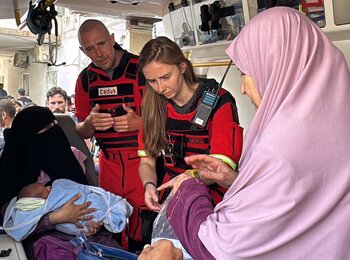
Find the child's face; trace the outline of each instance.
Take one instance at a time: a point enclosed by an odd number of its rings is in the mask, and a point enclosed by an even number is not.
[[[47,198],[50,192],[51,188],[52,187],[47,187],[42,184],[38,183],[34,183],[36,192],[35,196],[38,197],[45,199]]]

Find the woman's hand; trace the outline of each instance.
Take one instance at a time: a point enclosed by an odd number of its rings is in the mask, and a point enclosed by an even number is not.
[[[90,206],[91,202],[86,202],[82,204],[78,205],[75,205],[74,202],[78,200],[80,198],[80,194],[79,193],[76,195],[59,209],[58,211],[52,212],[49,214],[49,218],[52,225],[58,224],[61,223],[73,223],[79,228],[83,228],[83,225],[79,222],[82,220],[86,221],[90,220],[95,216],[91,215],[87,215],[97,210],[94,208],[87,208]]]
[[[169,181],[163,184],[156,189],[159,191],[160,191],[167,188],[171,188],[172,186],[172,190],[174,194],[176,193],[178,189],[184,181],[194,177],[190,174],[185,172],[184,173],[179,175],[175,177]]]
[[[159,195],[157,190],[155,186],[151,184],[147,184],[145,188],[145,202],[149,209],[153,211],[159,212],[161,207],[159,203]]]
[[[88,231],[84,231],[84,233],[86,236],[90,236],[96,234],[100,229],[103,224],[103,221],[96,223],[95,221],[91,220],[85,222],[85,227],[87,227]]]
[[[221,186],[225,188],[229,188],[237,177],[237,173],[231,167],[221,160],[208,155],[193,155],[185,158],[186,163],[191,166],[195,169],[199,170],[201,177],[205,183],[210,180],[215,182]]]

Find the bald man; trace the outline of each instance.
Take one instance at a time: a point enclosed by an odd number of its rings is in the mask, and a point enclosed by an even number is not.
[[[148,210],[144,202],[144,190],[138,174],[139,158],[137,154],[138,146],[138,131],[140,127],[140,111],[142,95],[145,85],[145,80],[139,69],[138,57],[124,50],[115,42],[114,33],[110,34],[107,28],[100,20],[88,19],[80,26],[78,34],[81,51],[93,61],[81,72],[76,82],[75,95],[75,115],[78,119],[77,132],[85,139],[95,136],[100,147],[99,162],[99,185],[106,190],[120,196],[125,197],[134,208],[133,214],[129,220],[128,237],[128,250],[132,252],[141,251],[146,241],[142,241],[141,230],[142,226],[141,211]]]

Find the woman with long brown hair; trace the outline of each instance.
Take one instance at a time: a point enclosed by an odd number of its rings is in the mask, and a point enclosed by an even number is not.
[[[220,89],[218,93],[218,102],[211,113],[206,124],[198,127],[194,119],[205,91],[214,91],[218,89],[218,83],[212,79],[201,79],[196,77],[191,63],[185,57],[178,45],[166,37],[159,37],[148,42],[141,51],[140,60],[140,66],[146,78],[147,89],[143,100],[142,111],[142,128],[139,134],[139,155],[141,159],[139,170],[140,177],[145,189],[145,202],[150,209],[156,211],[160,209],[160,200],[156,187],[163,181],[158,179],[156,171],[156,159],[162,155],[166,172],[163,183],[191,168],[185,162],[183,157],[194,154],[208,154],[219,158],[235,169],[241,154],[242,146],[242,129],[239,125],[236,103],[232,95],[224,89]],[[225,191],[212,181],[207,181],[213,198],[216,203],[220,201]]]

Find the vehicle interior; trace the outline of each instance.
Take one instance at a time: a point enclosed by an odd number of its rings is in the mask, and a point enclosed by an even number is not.
[[[118,19],[125,22],[122,32],[115,21],[107,23],[111,25],[111,32],[118,36],[116,41],[123,40],[123,47],[138,55],[144,43],[155,36],[164,35],[175,41],[193,64],[198,76],[212,78],[220,82],[229,63],[225,50],[246,23],[259,12],[278,3],[299,9],[319,26],[344,54],[349,66],[350,62],[350,0],[342,0],[266,1],[262,0],[72,0],[0,0],[0,83],[4,83],[10,95],[16,95],[18,88],[23,86],[37,104],[45,104],[45,91],[54,84],[64,86],[68,93],[73,93],[75,81],[78,74],[90,61],[80,52],[76,34],[77,29],[83,20],[90,17]],[[237,105],[240,109],[240,123],[246,130],[255,112],[247,98],[239,95],[240,75],[233,63],[222,87],[229,90],[237,99]],[[90,155],[82,139],[78,137],[72,121],[59,115],[58,120],[72,143],[78,144],[86,155]],[[12,248],[12,259],[26,259],[21,244],[4,235],[0,235],[0,250]],[[86,167],[92,172],[93,164],[92,159],[89,157]],[[42,85],[36,84],[43,81]]]
[[[344,53],[349,64],[350,52],[348,47],[350,36],[349,16],[346,10],[350,7],[350,3],[346,0],[330,1],[315,0],[297,1],[286,0],[276,1],[254,0],[181,0],[124,0],[120,1],[66,0],[39,0],[35,1],[21,0],[2,0],[0,4],[0,20],[7,26],[0,26],[0,58],[2,57],[3,66],[0,70],[0,81],[5,83],[11,95],[17,95],[16,90],[22,86],[37,104],[44,104],[45,98],[42,89],[47,90],[50,86],[63,85],[69,94],[74,92],[75,79],[79,72],[90,62],[79,49],[76,33],[79,26],[85,19],[92,16],[98,19],[118,19],[118,22],[107,20],[111,30],[114,34],[117,42],[124,48],[137,55],[145,43],[150,39],[160,35],[164,35],[175,41],[193,64],[197,75],[204,77],[213,77],[220,81],[229,62],[225,50],[231,41],[246,23],[259,12],[274,5],[287,5],[298,9],[313,20]],[[223,87],[230,90],[234,96],[239,96],[239,74],[233,65]],[[248,126],[255,110],[250,108],[248,99],[238,98],[237,102],[241,109],[241,123],[244,127]],[[37,81],[44,83],[44,87],[36,86]],[[125,22],[122,26],[120,21]],[[233,84],[227,82],[238,82]]]

